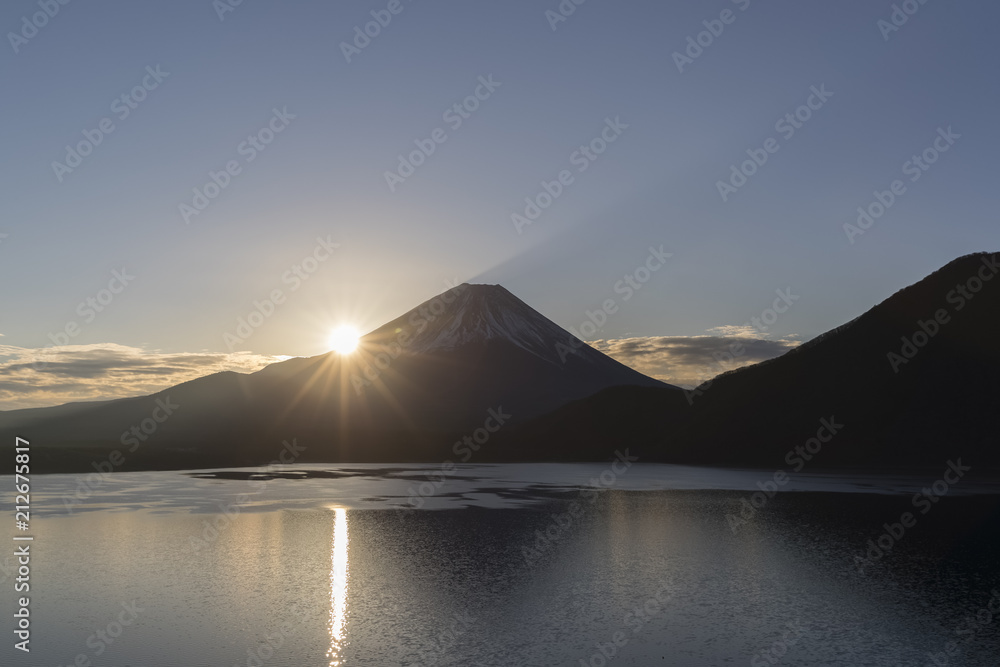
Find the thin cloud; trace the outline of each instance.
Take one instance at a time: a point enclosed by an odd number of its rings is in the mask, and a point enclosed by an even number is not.
[[[41,348],[24,348],[0,345],[0,400],[7,409],[39,407],[77,401],[105,400],[150,394],[177,384],[222,371],[249,373],[286,358],[243,352],[231,353],[167,353],[114,344],[96,344]]]
[[[736,335],[712,335],[685,337],[649,337],[588,341],[591,346],[624,364],[644,374],[674,385],[688,388],[696,386],[724,372],[777,357],[798,346],[800,342],[792,338],[774,340],[763,338],[751,328],[756,336]],[[745,334],[742,326],[718,327],[711,332],[731,331]]]
[[[41,348],[24,348],[0,345],[0,402],[8,409],[40,407],[78,401],[104,400],[145,395],[165,389],[177,384],[222,371],[249,373],[290,357],[262,355],[249,352],[226,353],[167,353],[114,344],[95,344]],[[711,335],[684,337],[644,337],[589,341],[592,347],[647,375],[678,386],[693,387],[723,372],[780,356],[801,343],[791,338],[773,340],[762,336],[756,330],[744,331],[744,327],[728,326],[709,330],[713,334],[733,333],[738,335]]]

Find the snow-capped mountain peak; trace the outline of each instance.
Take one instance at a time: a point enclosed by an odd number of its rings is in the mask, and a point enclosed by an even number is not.
[[[556,343],[569,344],[571,334],[540,314],[501,286],[463,283],[421,304],[407,313],[365,336],[363,342],[389,345],[395,339],[407,353],[417,354],[454,349],[468,344],[505,341],[543,358],[559,358]]]

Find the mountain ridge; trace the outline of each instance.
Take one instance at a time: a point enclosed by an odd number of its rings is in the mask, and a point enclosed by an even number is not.
[[[681,390],[647,377],[586,345],[561,359],[556,344],[572,335],[501,287],[463,284],[427,301],[362,337],[357,352],[345,357],[330,353],[281,361],[249,374],[222,372],[188,381],[147,396],[90,403],[82,407],[36,409],[32,412],[13,411],[0,415],[0,430],[25,429],[53,450],[52,462],[77,450],[76,465],[85,453],[115,446],[118,433],[147,418],[157,400],[179,404],[176,414],[158,425],[137,458],[146,466],[160,466],[159,458],[184,467],[204,467],[206,462],[249,465],[267,455],[268,447],[297,433],[312,442],[311,455],[323,460],[438,458],[432,452],[439,443],[481,425],[487,410],[501,408],[513,415],[512,423],[546,412],[610,386],[632,385]],[[182,453],[197,450],[197,464]]]
[[[837,417],[847,426],[818,457],[814,466],[833,468],[934,467],[956,451],[955,443],[980,466],[1000,468],[1000,449],[996,445],[996,415],[1000,413],[1000,351],[995,343],[1000,329],[1000,257],[995,253],[974,253],[959,258],[887,298],[858,317],[772,360],[725,372],[687,393],[683,404],[668,396],[657,403],[645,389],[626,392],[610,390],[559,409],[522,427],[515,447],[531,452],[532,444],[546,441],[558,433],[579,447],[595,449],[631,444],[646,460],[742,466],[784,467],[787,453],[807,440],[821,418]],[[655,406],[628,425],[630,438],[616,437],[613,416],[603,421],[593,415],[613,415],[626,409],[621,394],[629,393],[629,401],[646,401]],[[920,340],[921,322],[936,333],[908,352],[906,363],[894,365],[891,355],[903,352],[907,341]],[[962,298],[955,290],[977,276],[982,282],[973,299]],[[930,321],[950,303],[947,322],[933,326]],[[667,434],[662,425],[665,415],[675,422]],[[588,435],[600,432],[603,443]]]
[[[256,465],[269,461],[275,444],[296,435],[310,447],[305,460],[328,462],[411,462],[447,460],[453,440],[481,426],[490,409],[514,416],[477,456],[479,461],[605,460],[623,446],[646,461],[778,468],[787,464],[788,454],[810,438],[823,419],[846,426],[812,463],[813,468],[930,468],[959,452],[978,467],[1000,468],[995,415],[1000,413],[1000,280],[992,280],[1000,271],[997,253],[973,253],[959,258],[880,302],[861,315],[772,360],[721,374],[691,393],[646,377],[584,344],[556,364],[553,352],[570,334],[499,286],[459,286],[417,307],[366,335],[356,356],[321,355],[283,361],[248,375],[226,371],[190,381],[150,396],[0,413],[0,430],[20,429],[40,442],[45,470],[89,470],[89,463],[116,447],[119,432],[147,420],[158,399],[179,404],[176,416],[155,425],[155,432],[123,469]],[[360,389],[350,379],[376,363],[378,372]],[[461,299],[453,290],[469,290]]]

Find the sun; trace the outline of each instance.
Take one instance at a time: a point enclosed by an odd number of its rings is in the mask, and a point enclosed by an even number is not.
[[[360,333],[355,327],[347,325],[342,325],[333,330],[329,336],[328,343],[332,350],[342,355],[346,355],[355,351],[359,343]]]

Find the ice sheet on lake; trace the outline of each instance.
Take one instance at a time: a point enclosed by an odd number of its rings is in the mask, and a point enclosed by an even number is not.
[[[449,509],[469,507],[514,508],[575,494],[585,489],[637,491],[698,490],[757,491],[773,479],[774,471],[728,469],[660,464],[619,462],[615,468],[609,463],[470,464],[447,469],[432,464],[302,464],[277,467],[184,471],[42,475],[33,478],[32,511],[43,516],[89,511],[218,512],[237,507],[242,512],[331,507],[358,509]],[[917,475],[818,473],[789,473],[789,481],[780,487],[781,492],[823,492],[893,494],[915,494],[941,477],[942,472]],[[978,479],[972,473],[948,491],[950,495],[1000,494],[1000,482],[994,479]]]

